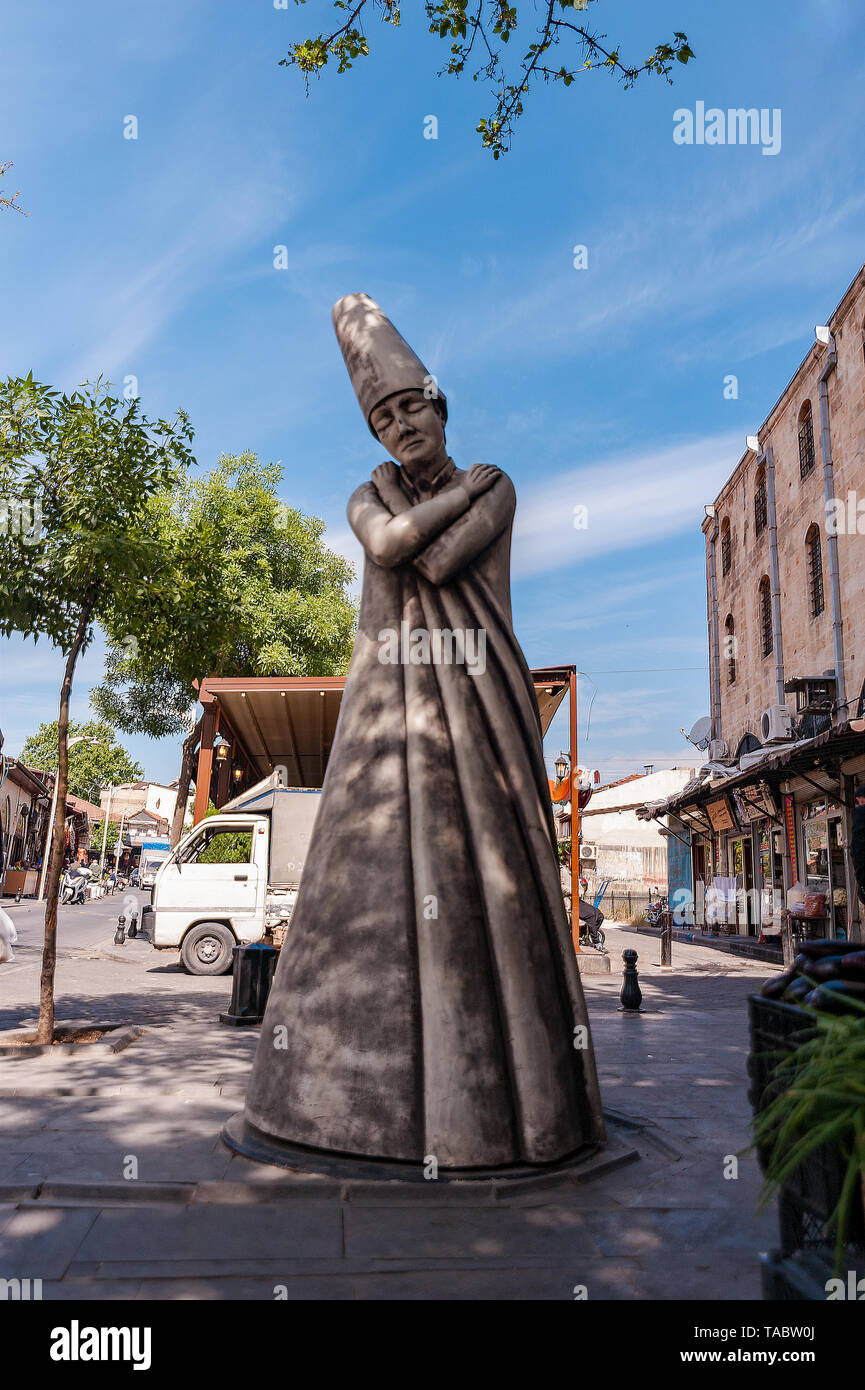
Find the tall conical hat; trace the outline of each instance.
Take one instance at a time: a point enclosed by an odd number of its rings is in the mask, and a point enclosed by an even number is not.
[[[366,294],[356,293],[342,297],[333,308],[332,319],[337,338],[361,409],[372,433],[377,438],[370,422],[370,416],[375,406],[390,395],[413,388],[429,391],[434,378],[376,303]],[[441,404],[443,418],[448,416],[445,396],[436,387],[435,395]]]

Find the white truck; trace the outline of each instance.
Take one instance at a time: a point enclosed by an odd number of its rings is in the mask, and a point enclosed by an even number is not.
[[[143,907],[139,932],[158,950],[180,950],[182,965],[191,974],[218,975],[231,970],[233,946],[262,940],[275,927],[289,925],[322,791],[285,786],[279,770],[193,827],[159,868],[149,906]]]
[[[168,841],[147,841],[142,844],[139,866],[139,874],[138,887],[143,888],[150,888],[154,886],[159,869],[170,853],[170,845]]]

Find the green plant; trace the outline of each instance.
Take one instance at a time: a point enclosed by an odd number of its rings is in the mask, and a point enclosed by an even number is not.
[[[836,1145],[847,1165],[839,1199],[826,1224],[827,1230],[835,1229],[835,1272],[843,1262],[854,1202],[865,1186],[865,1004],[849,998],[850,1013],[828,1014],[816,1009],[805,1010],[814,1020],[813,1031],[776,1066],[767,1092],[772,1092],[767,1105],[754,1116],[754,1144],[767,1152],[764,1187],[760,1199],[761,1208],[806,1161],[825,1145]]]
[[[44,636],[65,658],[58,708],[56,798],[63,808],[69,785],[69,708],[78,660],[91,644],[96,626],[116,611],[129,615],[123,634],[134,649],[152,626],[151,611],[165,605],[169,595],[161,592],[162,606],[152,596],[171,583],[172,571],[161,576],[162,538],[149,521],[148,499],[169,490],[190,465],[192,428],[181,410],[174,422],[147,419],[137,402],[114,397],[101,377],[67,395],[34,380],[32,373],[0,381],[0,492],[5,520],[11,512],[15,524],[0,526],[0,635]],[[45,894],[46,903],[37,1039],[41,1045],[53,1041],[58,898],[65,844],[65,816],[55,817]]]

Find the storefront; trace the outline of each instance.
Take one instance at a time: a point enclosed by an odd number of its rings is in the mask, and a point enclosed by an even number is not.
[[[745,770],[732,765],[726,775],[717,768],[707,770],[679,796],[645,806],[637,813],[642,819],[678,815],[690,838],[695,899],[688,913],[680,913],[675,923],[711,933],[779,942],[782,910],[790,907],[795,935],[863,940],[862,915],[849,850],[854,787],[865,780],[865,719],[857,719],[786,747],[769,748]]]
[[[50,785],[34,772],[14,759],[3,759],[0,771],[0,891],[5,896],[30,896],[36,893],[51,800]]]
[[[845,865],[845,842],[844,809],[842,805],[825,797],[819,797],[798,807],[799,817],[801,882],[808,895],[816,898],[814,917],[825,921],[830,928],[829,935],[846,938],[848,933],[847,900]]]

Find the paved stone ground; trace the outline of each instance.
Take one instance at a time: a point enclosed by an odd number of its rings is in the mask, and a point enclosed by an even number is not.
[[[191,978],[143,942],[62,952],[58,968],[58,1017],[142,1023],[148,1031],[119,1055],[83,1046],[77,1056],[0,1057],[0,1277],[42,1278],[46,1299],[272,1299],[278,1294],[293,1299],[573,1299],[575,1286],[585,1286],[589,1299],[760,1299],[758,1252],[777,1243],[774,1210],[755,1216],[759,1177],[753,1156],[739,1156],[737,1180],[724,1179],[725,1166],[748,1142],[746,999],[768,972],[766,966],[675,942],[672,971],[656,966],[658,944],[614,925],[608,933],[614,973],[585,979],[614,1156],[633,1160],[580,1183],[572,1177],[542,1177],[529,1184],[345,1182],[257,1165],[231,1154],[218,1139],[223,1122],[239,1109],[259,1030],[233,1030],[216,1022],[230,995],[230,979]],[[35,950],[23,949],[0,972],[0,1030],[33,1019],[39,968]],[[626,945],[638,949],[645,1013],[637,1018],[617,1013],[621,951]],[[138,1178],[126,1179],[134,1159]]]

